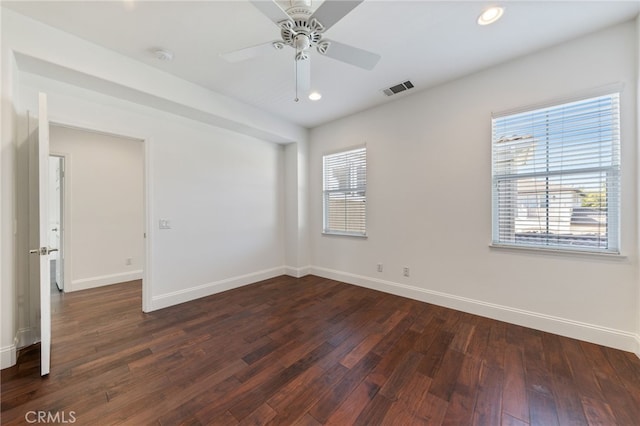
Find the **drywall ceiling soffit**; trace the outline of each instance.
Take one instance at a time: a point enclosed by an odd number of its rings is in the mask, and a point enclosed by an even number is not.
[[[327,37],[381,54],[382,59],[373,71],[366,71],[311,52],[312,88],[323,93],[322,101],[313,102],[303,97],[295,104],[292,49],[284,49],[268,56],[237,63],[228,63],[219,56],[223,53],[278,39],[279,29],[247,1],[129,1],[102,2],[62,2],[54,1],[2,2],[5,7],[214,91],[231,97],[306,127],[313,127],[340,117],[390,101],[380,90],[410,78],[418,91],[567,40],[634,18],[640,10],[639,1],[502,1],[506,8],[503,19],[489,27],[479,27],[474,21],[488,3],[483,1],[388,1],[366,0],[327,31]],[[174,52],[174,61],[159,61],[152,51],[160,46]],[[322,2],[313,1],[314,9]]]
[[[156,109],[250,136],[260,139],[280,144],[287,144],[294,141],[268,131],[251,126],[245,123],[227,118],[165,98],[90,75],[27,55],[18,52],[14,52],[17,67],[22,72],[33,74],[48,78],[100,93],[145,106],[152,106]]]

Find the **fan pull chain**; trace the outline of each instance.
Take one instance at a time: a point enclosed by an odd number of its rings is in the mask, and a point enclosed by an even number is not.
[[[299,52],[298,48],[296,48],[296,52],[294,57],[295,67],[295,97],[294,102],[299,102],[298,93],[298,56]]]

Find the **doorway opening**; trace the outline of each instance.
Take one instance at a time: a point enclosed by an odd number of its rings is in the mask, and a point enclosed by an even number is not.
[[[66,293],[125,282],[144,280],[146,261],[145,145],[144,140],[62,124],[50,123],[50,153],[52,157],[62,158],[62,163],[53,163],[50,167],[50,183],[51,216],[55,218],[54,199],[58,199],[62,207],[62,227],[57,226],[52,218],[50,230],[61,230],[61,244],[63,248],[60,259],[63,266],[54,271],[63,273],[61,287]],[[61,199],[55,192],[55,170],[60,167],[62,172]],[[49,239],[56,242],[57,235],[52,231]]]
[[[49,246],[52,251],[49,258],[50,262],[50,270],[51,288],[53,294],[56,290],[60,292],[64,290],[64,213],[64,174],[65,156],[52,154],[49,157]]]

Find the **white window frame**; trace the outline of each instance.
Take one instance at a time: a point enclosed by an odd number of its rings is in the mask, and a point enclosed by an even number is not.
[[[367,148],[365,144],[356,146],[324,154],[322,167],[323,173],[323,229],[322,233],[328,235],[337,235],[367,238]],[[359,223],[361,224],[360,229],[353,229],[349,223],[348,217],[355,212],[345,209],[344,216],[344,226],[340,228],[330,226],[331,223],[336,221],[336,217],[330,217],[331,213],[329,207],[329,197],[336,194],[343,194],[346,198],[353,196],[364,204],[363,209],[357,210],[355,214],[361,211],[362,215]],[[346,163],[341,166],[350,168],[346,181],[342,183],[336,183],[334,178],[332,183],[328,186],[329,179],[327,175],[331,166],[330,161],[338,159],[347,156],[344,159]],[[364,171],[358,171],[356,167],[362,167],[364,164]]]
[[[492,115],[492,247],[525,249],[572,253],[582,253],[604,255],[620,255],[620,245],[621,163],[620,144],[620,89],[598,93],[593,93],[587,96],[565,100],[534,107]],[[501,193],[499,189],[499,182],[513,182],[527,177],[534,178],[557,176],[574,176],[581,173],[575,169],[553,173],[526,172],[521,174],[516,172],[510,175],[504,173],[504,169],[496,166],[496,148],[500,138],[510,137],[495,129],[498,121],[523,114],[531,114],[544,110],[548,110],[580,103],[587,103],[599,98],[610,98],[614,104],[612,115],[611,126],[614,134],[611,151],[612,164],[606,166],[598,167],[595,172],[606,174],[605,182],[608,194],[612,194],[613,201],[607,199],[606,214],[606,247],[597,247],[571,246],[567,244],[554,244],[542,238],[540,243],[520,243],[516,241],[506,241],[502,236],[505,230],[500,228],[500,212],[499,197]],[[517,203],[511,209],[513,216],[517,215],[518,207]],[[515,138],[523,135],[510,135]],[[583,170],[587,171],[589,167],[585,166]]]

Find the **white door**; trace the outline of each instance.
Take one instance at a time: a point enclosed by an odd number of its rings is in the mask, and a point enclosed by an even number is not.
[[[31,169],[30,174],[29,189],[31,195],[30,200],[37,200],[37,206],[30,206],[30,231],[37,235],[31,240],[32,244],[37,241],[38,247],[31,247],[30,256],[39,258],[33,260],[37,270],[36,279],[39,280],[40,308],[41,373],[42,376],[49,374],[50,366],[51,340],[51,308],[50,304],[51,278],[49,260],[49,254],[51,250],[49,246],[49,212],[48,208],[49,188],[49,125],[47,117],[47,105],[46,94],[39,93],[39,108],[37,124],[37,129],[32,129],[32,122],[30,118],[29,129],[32,145],[29,168]]]

